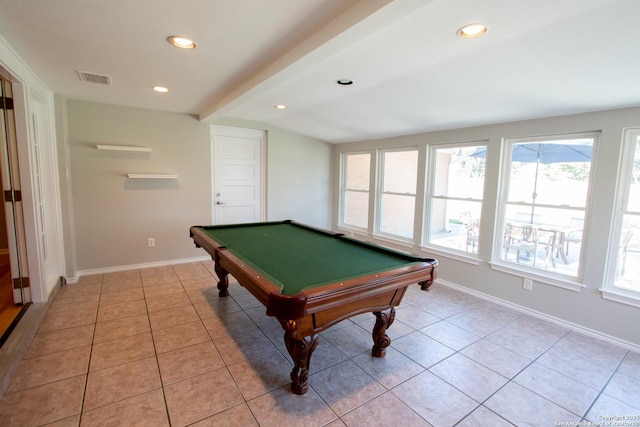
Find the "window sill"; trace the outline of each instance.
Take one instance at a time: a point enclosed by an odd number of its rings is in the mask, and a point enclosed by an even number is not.
[[[482,262],[478,257],[471,254],[452,252],[431,247],[420,246],[420,250],[426,253],[444,257],[458,261],[463,262],[474,265],[478,265]]]
[[[412,241],[375,234],[369,234],[365,229],[359,229],[342,225],[337,225],[337,231],[344,234],[348,237],[374,243],[383,246],[398,250],[405,250],[397,248],[404,248],[413,249],[417,246]]]
[[[338,225],[337,228],[338,232],[340,232],[352,238],[361,238],[365,241],[368,237],[368,233],[366,229],[362,229],[354,227],[343,225]]]
[[[602,294],[602,298],[609,300],[636,307],[640,307],[640,294],[633,292],[611,287],[607,287],[605,288],[600,288],[599,290]]]
[[[409,240],[403,240],[399,238],[396,238],[375,234],[371,237],[376,241],[383,242],[385,243],[412,249],[415,248],[415,244]]]
[[[586,287],[583,283],[581,283],[574,279],[558,277],[554,275],[546,274],[543,271],[539,272],[525,268],[521,268],[512,265],[494,261],[489,263],[492,269],[494,270],[521,277],[529,278],[535,281],[542,283],[576,292],[580,291]]]

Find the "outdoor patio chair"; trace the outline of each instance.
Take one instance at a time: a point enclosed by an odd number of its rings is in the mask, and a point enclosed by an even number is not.
[[[565,250],[566,255],[569,255],[569,244],[571,243],[580,244],[582,240],[583,229],[584,225],[584,218],[571,217],[569,226],[571,229],[575,229],[575,231],[570,231],[565,235],[564,240],[566,245]]]
[[[477,246],[479,238],[479,219],[470,219],[465,225],[467,233],[466,234],[466,251],[469,252],[470,247],[472,253],[477,253]]]
[[[505,260],[508,260],[509,250],[516,250],[516,262],[520,263],[520,254],[523,252],[533,257],[533,266],[535,266],[537,259],[537,252],[543,247],[547,253],[550,249],[550,242],[543,239],[543,241],[539,240],[538,230],[535,226],[528,224],[507,224],[506,227],[504,247],[505,251]],[[545,256],[545,264],[548,257],[549,256]]]

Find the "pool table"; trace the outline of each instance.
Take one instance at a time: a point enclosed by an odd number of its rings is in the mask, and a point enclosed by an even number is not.
[[[438,261],[434,259],[416,257],[287,220],[283,221],[211,226],[192,226],[189,232],[197,247],[201,247],[212,256],[218,281],[219,297],[228,297],[229,273],[266,307],[266,315],[275,317],[283,327],[286,347],[294,363],[291,388],[293,393],[304,394],[308,389],[309,361],[318,341],[318,333],[347,318],[365,312],[373,312],[377,320],[373,330],[373,356],[383,357],[391,341],[385,332],[395,318],[395,306],[399,305],[409,285],[418,284],[426,291],[436,278]]]

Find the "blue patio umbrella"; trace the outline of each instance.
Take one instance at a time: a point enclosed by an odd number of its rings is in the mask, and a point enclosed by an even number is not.
[[[516,162],[531,163],[535,162],[536,166],[533,191],[532,196],[531,223],[533,223],[535,204],[537,196],[537,186],[539,167],[539,163],[546,164],[568,162],[590,162],[592,153],[592,144],[572,144],[550,143],[533,143],[517,143],[513,145],[512,157],[512,161]],[[480,147],[470,156],[482,158],[486,158],[486,147]]]

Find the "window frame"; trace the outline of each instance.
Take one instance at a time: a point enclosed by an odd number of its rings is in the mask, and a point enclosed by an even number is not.
[[[640,127],[623,128],[622,143],[620,154],[612,226],[609,234],[610,240],[607,255],[606,275],[603,282],[603,286],[599,289],[604,299],[608,299],[637,307],[640,307],[640,293],[620,288],[615,285],[615,277],[618,266],[619,247],[622,237],[622,231],[625,215],[629,212],[627,208],[632,181],[633,165],[635,158],[635,149],[636,143],[640,144]]]
[[[338,227],[343,228],[362,233],[368,233],[372,225],[371,205],[372,197],[372,191],[375,195],[375,187],[371,184],[375,182],[375,171],[373,167],[375,159],[375,153],[371,150],[365,150],[361,151],[355,151],[341,152],[340,165],[340,190]],[[347,188],[347,179],[348,157],[351,155],[362,155],[365,154],[369,155],[369,190],[356,190]],[[367,216],[367,227],[361,227],[354,224],[345,223],[346,203],[346,191],[351,191],[368,194]]]
[[[485,176],[483,176],[483,193],[481,199],[443,196],[434,194],[436,186],[437,150],[442,149],[449,149],[473,147],[477,149],[483,147],[488,150],[488,140],[479,140],[459,143],[446,143],[430,145],[428,149],[428,173],[426,174],[427,185],[425,193],[424,202],[423,232],[421,238],[421,247],[426,250],[445,254],[464,261],[469,261],[475,264],[479,264],[480,260],[479,247],[483,238],[483,234],[481,229],[479,229],[478,242],[478,251],[474,253],[436,244],[430,241],[430,236],[433,204],[433,200],[442,200],[446,201],[450,200],[479,203],[480,207],[482,213],[485,195],[486,155],[485,156]]]
[[[591,195],[594,185],[595,169],[600,132],[593,131],[562,134],[553,134],[522,137],[504,137],[501,142],[500,175],[496,205],[495,226],[494,230],[492,254],[490,264],[492,269],[519,276],[574,291],[579,291],[586,287],[584,280],[584,274],[587,242],[591,207]],[[570,276],[543,269],[536,268],[506,261],[502,259],[507,205],[512,204],[508,201],[512,160],[513,146],[519,143],[539,142],[565,140],[571,139],[593,139],[592,145],[591,164],[588,181],[588,186],[585,203],[583,209],[558,205],[553,208],[574,210],[584,212],[583,241],[579,257],[579,265],[576,276]]]
[[[420,148],[416,146],[408,147],[386,148],[377,150],[377,163],[375,196],[375,206],[373,223],[373,234],[375,238],[410,247],[414,246],[416,231],[416,219],[418,203],[418,194],[420,175]],[[385,176],[384,171],[386,158],[384,154],[394,152],[416,152],[416,174],[415,191],[413,194],[409,193],[403,193],[385,192],[384,189]],[[412,236],[407,237],[387,232],[381,230],[383,215],[382,203],[384,194],[394,195],[411,196],[414,198],[414,206],[412,232]]]

